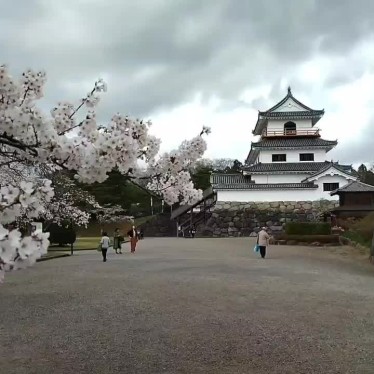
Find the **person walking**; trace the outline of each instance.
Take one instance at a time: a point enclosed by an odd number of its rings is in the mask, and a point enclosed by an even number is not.
[[[131,253],[135,253],[137,241],[138,241],[138,232],[135,226],[133,225],[131,229],[128,231],[127,235],[128,235],[130,239],[131,249]]]
[[[266,254],[266,249],[269,244],[269,241],[270,237],[266,231],[266,227],[262,227],[258,234],[258,244],[260,251],[261,257],[264,258],[265,258]]]
[[[195,238],[196,230],[195,226],[192,226],[191,231],[191,237],[194,238]]]
[[[116,228],[114,233],[113,242],[113,247],[115,251],[116,254],[122,254],[121,247],[121,238],[119,230],[119,228]]]
[[[107,260],[106,255],[107,257],[107,251],[110,245],[110,238],[108,237],[106,232],[104,232],[103,231],[101,240],[100,242],[101,246],[101,250],[103,258],[103,262],[106,262]]]

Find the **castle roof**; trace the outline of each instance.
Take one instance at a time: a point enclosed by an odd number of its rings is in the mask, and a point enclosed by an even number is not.
[[[251,149],[248,155],[246,160],[246,164],[250,164],[254,163],[258,155],[260,150],[269,150],[276,149],[280,150],[297,149],[302,149],[306,150],[311,149],[325,149],[328,151],[335,147],[337,144],[337,140],[325,140],[321,138],[317,138],[307,137],[303,138],[291,137],[286,137],[282,138],[265,138],[257,142],[251,142]]]
[[[333,165],[338,169],[345,173],[351,173],[352,168],[351,165],[340,165],[336,163],[326,162],[303,162],[291,163],[285,162],[263,163],[259,163],[248,166],[244,166],[242,170],[251,174],[269,174],[267,173],[276,174],[300,173],[303,174],[316,174],[321,172],[329,168]]]
[[[351,165],[341,165],[337,163],[330,162],[326,162],[324,166],[319,170],[314,173],[303,180],[300,182],[312,182],[314,178],[333,169],[335,169],[338,173],[342,173],[349,176],[349,177],[353,177],[356,179],[357,177]]]
[[[266,138],[261,140],[257,142],[252,142],[252,149],[281,148],[287,149],[294,148],[327,148],[331,149],[337,145],[337,140],[327,140],[320,138],[313,138],[309,137],[303,138],[289,138],[285,137],[283,138]]]
[[[266,126],[269,119],[282,119],[286,120],[307,119],[312,119],[312,126],[314,126],[323,115],[325,110],[315,110],[310,108],[298,100],[292,95],[291,89],[289,86],[287,94],[282,100],[275,105],[269,109],[265,111],[259,111],[258,115],[258,119],[253,132],[254,135],[261,135],[263,130]]]
[[[352,181],[340,188],[330,193],[331,196],[336,195],[341,193],[350,192],[358,193],[363,192],[374,192],[374,186],[363,183],[359,181]]]
[[[319,187],[312,182],[304,183],[288,183],[266,184],[259,184],[249,180],[251,178],[238,174],[211,174],[211,183],[214,190],[271,190],[294,189],[314,189]]]

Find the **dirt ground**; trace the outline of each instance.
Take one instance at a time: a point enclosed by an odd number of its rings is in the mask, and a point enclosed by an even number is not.
[[[356,249],[270,246],[266,260],[253,253],[254,242],[250,239],[147,239],[140,241],[136,255],[110,253],[108,262],[102,263],[99,251],[82,251],[73,256],[39,263],[35,267],[8,275],[5,284],[0,286],[0,373],[8,374],[113,373],[323,373],[374,373],[374,266],[368,263],[367,256]]]

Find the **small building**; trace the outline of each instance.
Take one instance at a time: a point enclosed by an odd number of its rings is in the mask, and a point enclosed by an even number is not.
[[[339,207],[335,208],[333,212],[336,216],[341,218],[354,217],[363,217],[374,211],[374,186],[370,185],[357,181],[351,181],[351,182],[336,190],[331,192],[331,196],[337,196],[339,199]]]
[[[287,94],[281,101],[271,108],[258,114],[258,118],[252,134],[260,138],[251,144],[251,148],[240,174],[211,174],[211,184],[217,195],[217,201],[225,202],[260,202],[283,201],[316,201],[322,199],[336,200],[338,197],[330,197],[330,192],[342,187],[348,183],[357,179],[351,165],[343,165],[325,160],[327,153],[337,145],[337,140],[326,140],[321,137],[320,130],[315,126],[323,115],[325,110],[315,110],[308,107],[299,101],[293,96],[289,87]]]

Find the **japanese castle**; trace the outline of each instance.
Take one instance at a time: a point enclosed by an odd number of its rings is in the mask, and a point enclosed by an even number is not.
[[[337,140],[326,140],[321,138],[320,131],[316,126],[324,114],[324,110],[313,110],[299,101],[292,95],[291,88],[288,88],[288,93],[279,103],[266,111],[260,112],[252,134],[259,137],[252,145],[241,172],[236,174],[211,174],[211,184],[217,201],[226,201],[249,202],[259,201],[263,202],[274,201],[313,201],[323,199],[336,199],[336,196],[331,197],[330,193],[357,179],[350,165],[343,165],[327,160],[327,153],[337,145]]]

